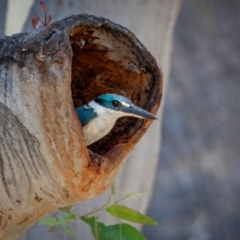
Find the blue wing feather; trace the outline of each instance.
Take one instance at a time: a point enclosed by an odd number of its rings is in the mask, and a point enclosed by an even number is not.
[[[94,111],[95,110],[89,107],[84,105],[84,106],[79,107],[75,108],[77,114],[82,125],[83,126],[87,125],[89,122],[97,116],[97,113]]]

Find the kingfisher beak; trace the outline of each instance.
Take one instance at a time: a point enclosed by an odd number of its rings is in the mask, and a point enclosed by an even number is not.
[[[126,113],[130,116],[134,116],[140,118],[155,120],[159,119],[158,118],[152,114],[146,111],[141,108],[137,107],[137,106],[133,104],[128,107],[124,107],[120,110],[122,110],[122,112]]]

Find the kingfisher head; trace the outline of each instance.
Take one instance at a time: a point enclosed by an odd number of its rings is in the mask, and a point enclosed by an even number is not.
[[[108,94],[110,93],[101,95],[94,100],[94,102],[98,104],[95,105],[95,111],[102,114],[106,112],[111,115],[116,117],[117,118],[125,116],[131,116],[139,118],[157,120],[155,119],[159,119],[152,114],[134,105],[130,99],[124,96],[115,94]]]
[[[87,146],[97,141],[103,137],[110,132],[118,118],[126,116],[131,116],[139,118],[150,119],[154,120],[158,118],[146,111],[138,107],[131,102],[131,100],[126,97],[120,95],[114,94],[103,94],[98,97],[87,104],[86,105],[75,108],[77,114],[82,125],[85,139],[85,142]]]

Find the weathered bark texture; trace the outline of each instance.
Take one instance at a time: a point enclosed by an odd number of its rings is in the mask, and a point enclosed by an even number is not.
[[[0,177],[0,239],[9,239],[19,236],[43,216],[56,208],[92,198],[100,194],[109,187],[120,167],[124,162],[134,146],[152,122],[128,118],[120,120],[109,135],[88,148],[95,154],[89,154],[84,142],[81,126],[73,107],[85,103],[93,99],[101,93],[112,92],[126,95],[136,104],[155,114],[160,104],[162,92],[162,79],[160,71],[155,60],[140,42],[126,29],[107,20],[87,15],[80,15],[70,17],[47,27],[39,29],[30,33],[15,35],[11,37],[1,37],[0,42]],[[99,157],[104,158],[104,163],[99,165]]]
[[[107,0],[96,1],[94,0],[75,0],[69,1],[65,0],[59,1],[53,0],[46,2],[48,13],[52,14],[55,20],[59,19],[70,14],[76,14],[80,12],[84,12],[105,17],[126,27],[132,31],[158,60],[163,71],[164,79],[164,88],[166,88],[170,66],[172,41],[172,33],[181,3],[181,1],[175,0],[162,1],[156,0],[148,0],[144,1],[140,0],[123,1]],[[162,111],[158,112],[159,121],[154,122],[149,130],[140,141],[127,161],[122,168],[116,179],[116,189],[119,197],[126,193],[127,189],[133,192],[149,192],[143,197],[136,199],[130,199],[124,203],[129,206],[144,212],[148,206],[151,196],[151,192],[157,169],[157,165],[159,158],[159,154],[161,143],[161,125]],[[46,228],[38,225],[31,229],[26,235],[26,239],[41,239],[43,236],[48,239],[71,239],[64,233],[59,232],[49,234]],[[74,209],[76,212],[85,213],[92,211],[107,201],[109,192],[93,200],[76,205]],[[78,220],[75,230],[79,239],[92,239],[89,228]],[[31,11],[30,16],[32,16],[39,12],[39,1],[34,1],[36,2]],[[114,219],[105,214],[101,219],[109,223],[113,223]],[[25,24],[25,29],[31,29],[30,20]]]

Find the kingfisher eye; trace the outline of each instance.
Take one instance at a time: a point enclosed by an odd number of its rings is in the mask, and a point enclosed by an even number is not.
[[[120,102],[116,100],[113,100],[112,103],[114,107],[118,107],[120,104]]]

